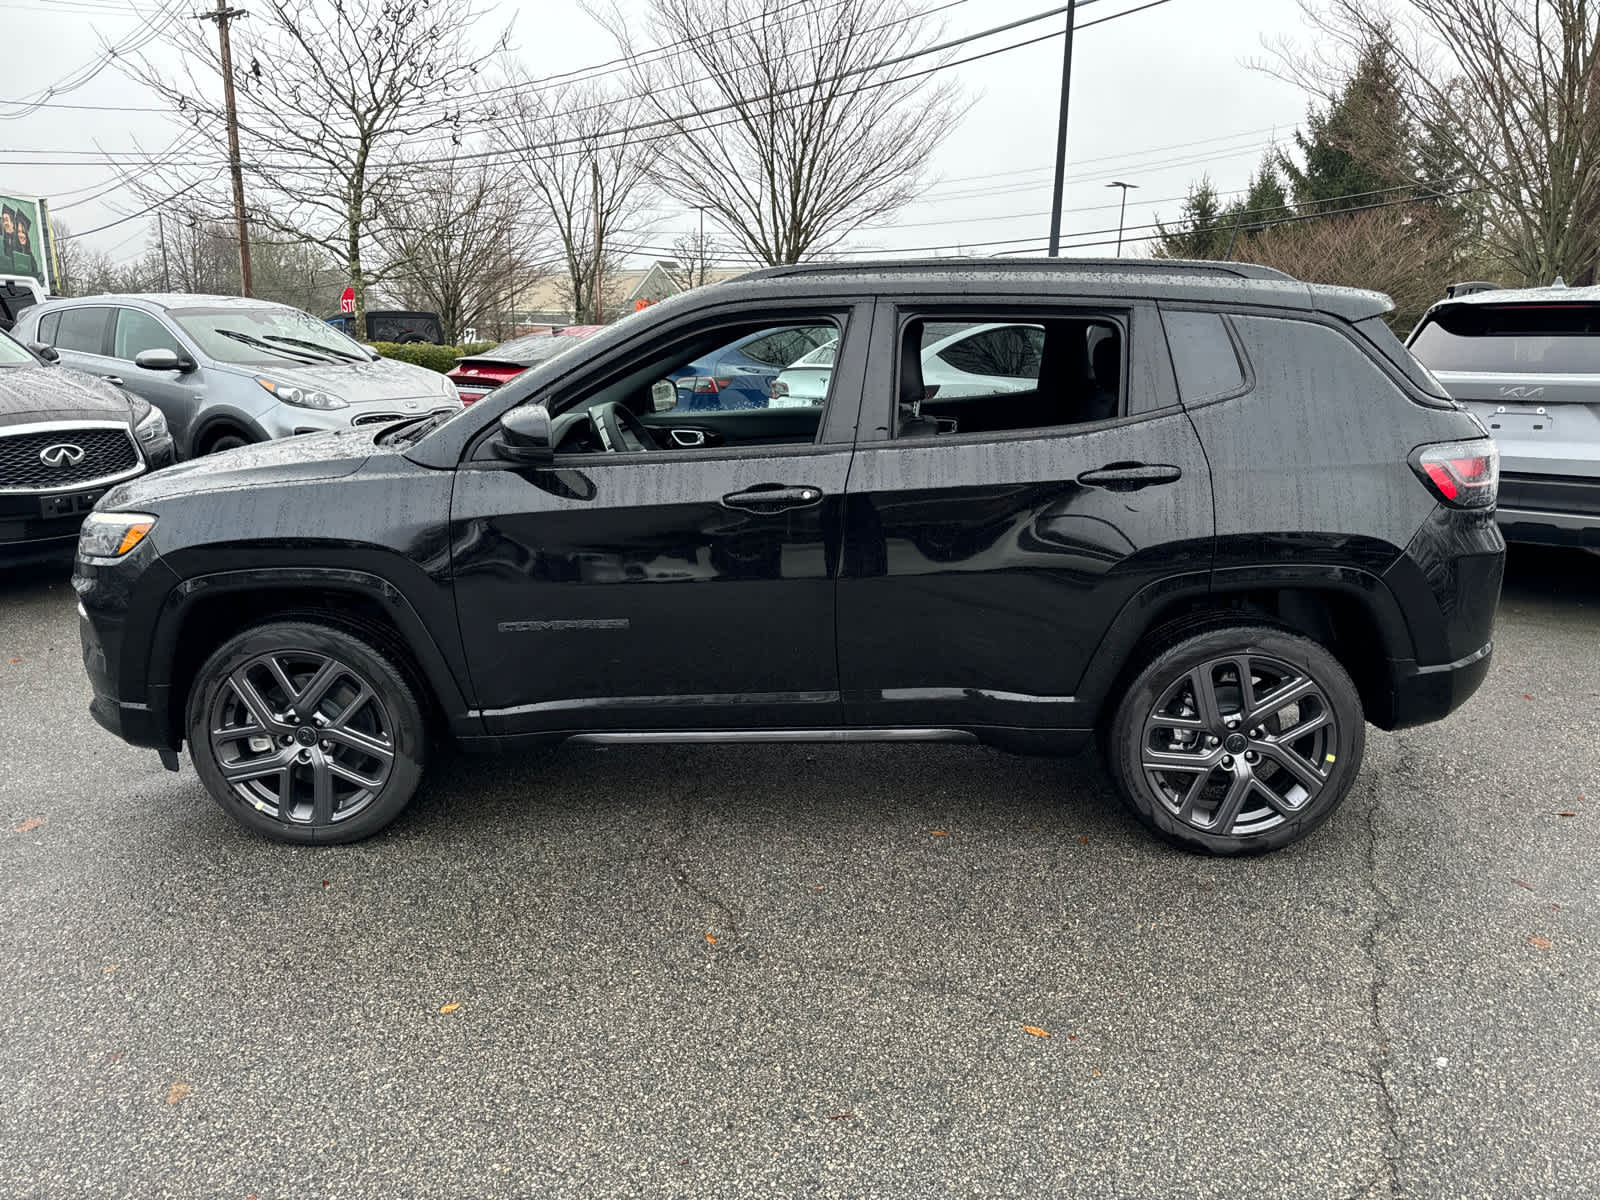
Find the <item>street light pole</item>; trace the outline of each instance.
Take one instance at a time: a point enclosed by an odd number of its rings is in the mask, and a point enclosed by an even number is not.
[[[1058,126],[1058,138],[1048,256],[1057,257],[1060,251],[1060,234],[1063,200],[1066,151],[1073,49],[1074,24],[1076,0],[1068,0],[1064,45],[1063,69]]]
[[[1118,181],[1113,181],[1106,186],[1121,189],[1121,203],[1119,213],[1119,221],[1117,241],[1116,257],[1120,258],[1121,254],[1126,210],[1127,193],[1130,188],[1136,189],[1139,185]]]

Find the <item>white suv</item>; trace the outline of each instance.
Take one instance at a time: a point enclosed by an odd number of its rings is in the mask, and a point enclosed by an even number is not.
[[[1453,296],[1432,306],[1408,341],[1412,354],[1434,373],[1448,392],[1478,417],[1499,445],[1501,460],[1498,520],[1507,540],[1600,549],[1600,287],[1570,288],[1560,285],[1520,290],[1491,288]]]

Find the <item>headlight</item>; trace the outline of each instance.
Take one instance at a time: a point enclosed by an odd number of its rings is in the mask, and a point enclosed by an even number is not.
[[[344,399],[334,394],[324,391],[283,384],[264,378],[257,378],[258,384],[281,401],[302,408],[321,410],[341,409],[348,406]]]
[[[154,516],[137,513],[91,512],[82,525],[78,545],[78,555],[83,558],[106,559],[119,558],[132,550],[148,535],[156,520]]]
[[[141,443],[150,443],[168,435],[168,426],[164,415],[160,409],[150,407],[148,413],[137,421],[135,428],[136,436]]]

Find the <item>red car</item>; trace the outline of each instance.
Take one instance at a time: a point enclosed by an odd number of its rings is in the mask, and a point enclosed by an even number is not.
[[[530,367],[543,362],[574,345],[576,341],[604,327],[595,325],[565,327],[552,333],[534,334],[510,340],[482,353],[461,358],[446,377],[454,383],[464,404],[471,404]]]

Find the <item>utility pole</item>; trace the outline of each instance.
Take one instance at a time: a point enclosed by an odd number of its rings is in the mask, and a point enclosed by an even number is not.
[[[172,291],[167,245],[164,233],[164,220],[162,211],[158,208],[157,212],[158,222],[158,233],[163,269],[163,290],[168,293]]]
[[[704,214],[706,209],[702,206],[697,206],[699,221],[699,231],[696,252],[698,261],[695,265],[695,271],[698,275],[698,279],[693,282],[694,287],[704,286],[706,282],[707,255],[705,237],[705,223]]]
[[[198,19],[215,21],[219,29],[221,70],[223,78],[230,162],[241,271],[241,294],[247,298],[253,295],[248,229],[245,208],[228,21],[246,16],[245,10],[227,7],[226,0],[216,0],[216,11],[199,15]]]
[[[593,279],[594,301],[594,324],[604,324],[603,305],[603,270],[601,261],[603,242],[601,220],[600,177],[597,159],[591,161],[592,173],[592,186],[594,206],[594,272]]]
[[[1064,45],[1064,54],[1058,128],[1058,139],[1048,256],[1057,257],[1060,252],[1060,233],[1063,201],[1069,107],[1073,51],[1075,10],[1076,0],[1068,0]]]
[[[1127,193],[1130,188],[1137,188],[1137,185],[1119,181],[1113,181],[1106,186],[1121,189],[1121,204],[1119,214],[1119,220],[1116,257],[1120,258],[1122,250],[1123,233],[1124,229]]]

